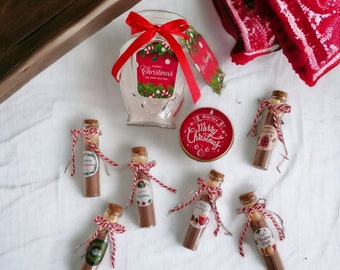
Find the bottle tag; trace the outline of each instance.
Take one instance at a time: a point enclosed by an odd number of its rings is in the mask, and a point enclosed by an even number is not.
[[[203,78],[213,90],[215,92],[219,94],[223,86],[224,76],[225,75],[219,67],[218,61],[207,43],[201,34],[196,31],[191,25],[185,33],[189,36],[189,40],[183,39],[181,40],[189,52],[189,56],[194,63]]]
[[[102,260],[104,256],[108,245],[105,241],[98,239],[94,239],[89,246],[86,253],[86,261],[88,265],[94,266],[99,265]]]
[[[136,194],[136,199],[138,206],[144,207],[148,206],[152,203],[153,199],[152,192],[152,187],[149,181],[147,180],[141,179],[137,181]]]
[[[211,209],[211,208],[210,204],[204,201],[199,200],[196,205],[192,214],[190,222],[193,227],[200,229],[206,227],[209,222],[209,217]]]
[[[87,177],[93,176],[98,170],[99,165],[99,161],[97,155],[94,153],[90,151],[84,151],[83,156],[83,164],[84,176]]]
[[[261,227],[263,228],[258,228],[254,233],[254,237],[255,243],[257,247],[261,254],[267,256],[271,256],[276,253],[277,249],[274,237],[271,230],[270,229],[266,227]]]
[[[278,138],[277,133],[277,132],[274,126],[270,125],[263,125],[260,135],[258,139],[257,145],[257,149],[262,150],[268,151],[274,149],[277,143]]]
[[[172,97],[174,91],[177,72],[178,64],[177,58],[167,43],[159,41],[147,44],[142,50],[138,51],[136,55],[137,67],[137,75],[138,91],[141,96],[152,98],[168,98]]]

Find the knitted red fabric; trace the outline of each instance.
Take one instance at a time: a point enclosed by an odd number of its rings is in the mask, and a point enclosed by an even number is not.
[[[232,61],[238,64],[245,64],[256,57],[273,51],[279,48],[277,44],[282,48],[283,53],[288,59],[294,70],[307,85],[312,86],[325,74],[340,63],[340,0],[212,0],[219,15],[225,30],[236,39],[236,44],[231,53]]]
[[[312,86],[326,73],[340,63],[340,0],[335,0],[256,0],[257,6],[261,7],[260,14],[268,19],[282,49],[295,71],[307,85]]]
[[[244,64],[261,55],[267,54],[280,48],[275,39],[274,33],[270,27],[269,23],[267,20],[260,17],[256,6],[254,0],[212,0],[216,10],[226,31],[235,38],[236,44],[231,52],[231,60],[237,64]]]

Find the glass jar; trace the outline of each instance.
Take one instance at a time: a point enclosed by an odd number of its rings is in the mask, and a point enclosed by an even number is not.
[[[175,128],[175,116],[182,104],[184,96],[185,79],[177,58],[166,39],[157,33],[150,41],[134,53],[130,58],[122,67],[120,71],[120,86],[128,116],[127,125],[142,125]],[[137,13],[155,25],[162,25],[173,20],[182,19],[182,17],[174,13],[164,11],[152,10],[147,10]],[[139,35],[135,34],[121,49],[122,54]],[[175,36],[178,41],[184,49],[179,37]]]

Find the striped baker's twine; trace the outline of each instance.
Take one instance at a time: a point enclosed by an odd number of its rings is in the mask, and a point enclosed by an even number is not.
[[[189,200],[187,202],[181,203],[169,210],[169,214],[174,212],[177,211],[181,210],[189,205],[199,198],[202,193],[202,192],[206,191],[208,195],[209,201],[212,207],[213,212],[216,220],[217,226],[214,232],[215,236],[217,236],[221,226],[225,230],[225,234],[227,235],[231,235],[231,233],[223,224],[221,220],[219,212],[216,206],[215,200],[216,196],[217,198],[222,196],[222,188],[218,187],[207,186],[202,178],[198,178],[197,181],[198,189],[195,193],[194,191],[194,196]]]
[[[150,174],[150,169],[156,166],[156,162],[154,161],[149,162],[144,164],[140,164],[132,161],[131,160],[129,164],[128,164],[130,169],[134,172],[133,179],[133,184],[131,192],[127,206],[132,205],[133,203],[135,192],[137,185],[137,181],[139,180],[137,176],[139,171],[142,171],[148,178],[148,180],[152,180],[159,184],[162,187],[170,191],[175,193],[176,191],[177,190],[166,185],[159,180],[155,177]]]
[[[243,244],[246,232],[249,227],[251,223],[253,214],[257,212],[270,219],[278,232],[279,236],[279,239],[282,240],[285,238],[282,218],[277,214],[271,211],[265,209],[266,205],[266,200],[264,199],[260,199],[251,207],[246,207],[239,209],[235,210],[237,214],[247,214],[247,218],[239,239],[239,253],[244,257]]]
[[[113,268],[115,267],[115,263],[116,247],[114,235],[117,234],[121,234],[125,232],[126,230],[124,226],[120,224],[116,223],[113,223],[101,216],[97,216],[94,220],[94,221],[98,226],[97,230],[96,231],[93,235],[88,242],[88,244],[87,248],[98,235],[102,230],[107,229],[109,234],[110,243],[111,251],[111,263]]]
[[[284,141],[282,132],[281,128],[282,122],[277,120],[279,120],[279,114],[289,113],[291,110],[291,106],[287,104],[283,104],[275,105],[271,104],[269,101],[265,100],[260,105],[255,116],[250,132],[251,137],[252,136],[256,136],[256,130],[258,122],[260,118],[260,117],[265,110],[271,110],[273,113],[273,120],[274,126],[277,132],[279,140],[283,143]]]
[[[75,150],[76,144],[80,135],[83,134],[87,142],[96,154],[109,164],[112,166],[117,166],[119,165],[106,156],[101,152],[96,144],[92,142],[89,136],[91,135],[98,134],[98,136],[102,136],[102,132],[96,128],[92,128],[86,129],[87,128],[83,128],[81,129],[73,129],[71,130],[72,138],[72,152],[71,163],[72,169],[71,176],[74,176],[75,172]]]

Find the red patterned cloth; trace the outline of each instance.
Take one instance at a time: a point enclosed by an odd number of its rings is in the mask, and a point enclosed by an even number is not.
[[[271,52],[276,49],[276,42],[280,45],[283,53],[288,59],[294,70],[307,85],[312,86],[325,74],[340,63],[340,0],[318,0],[314,1],[308,0],[212,0],[214,3],[223,24],[228,33],[232,35],[237,41],[236,45],[233,49],[231,55],[233,61],[237,64],[243,64],[262,54]]]
[[[254,1],[248,0],[212,0],[221,19],[223,26],[227,32],[235,38],[236,44],[231,52],[231,60],[237,64],[244,64],[261,55],[267,54],[280,48],[275,39],[274,33],[271,29],[268,21],[259,16],[259,12]]]
[[[269,20],[284,54],[285,54],[295,71],[307,85],[312,86],[326,73],[331,69],[340,63],[340,1],[338,0],[274,0],[257,0],[259,8],[261,6],[261,14]]]

